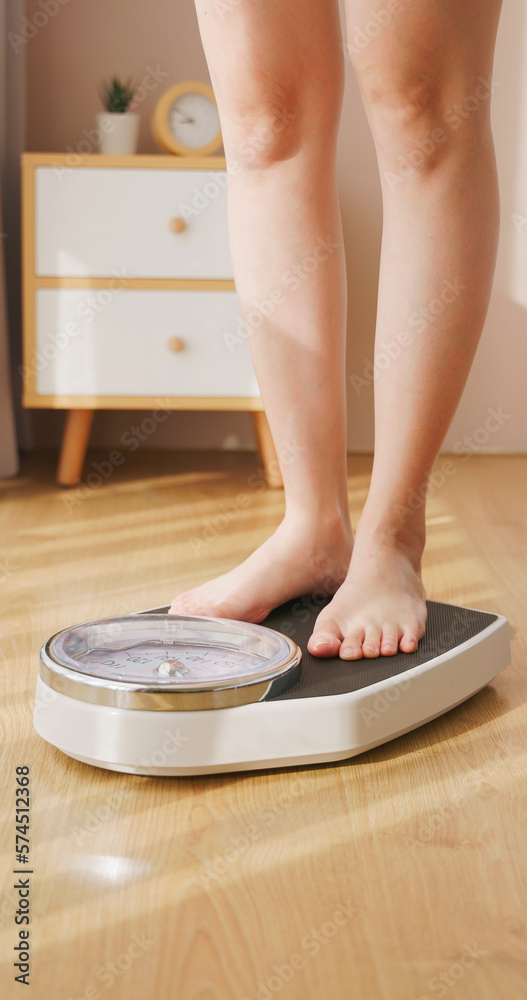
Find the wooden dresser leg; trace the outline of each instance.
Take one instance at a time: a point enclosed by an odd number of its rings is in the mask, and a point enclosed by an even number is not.
[[[74,486],[78,483],[81,476],[93,418],[94,411],[87,409],[69,410],[67,417],[62,442],[57,475],[57,483],[62,486]]]
[[[263,411],[252,411],[252,415],[261,461],[264,467],[268,486],[272,488],[283,488],[283,483],[276,451],[265,412]]]

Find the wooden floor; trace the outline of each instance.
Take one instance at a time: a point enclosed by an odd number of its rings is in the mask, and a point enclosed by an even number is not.
[[[100,484],[67,492],[54,486],[54,455],[25,459],[19,478],[2,484],[0,573],[2,632],[2,799],[1,992],[2,998],[168,1000],[403,1000],[523,1000],[527,995],[527,456],[451,456],[456,470],[430,495],[424,577],[429,598],[504,613],[512,625],[513,663],[491,686],[446,716],[396,741],[342,764],[234,775],[167,779],[122,775],[78,763],[41,741],[31,726],[40,645],[52,632],[80,621],[167,603],[176,592],[234,566],[271,532],[283,514],[283,493],[255,486],[256,458],[250,454],[136,453]],[[14,839],[15,765],[31,766],[32,816],[32,984],[27,992],[14,980]],[[349,494],[354,524],[365,500],[372,461],[367,455],[349,457]],[[251,496],[247,506],[236,505],[241,493]],[[108,457],[91,453],[90,464]]]

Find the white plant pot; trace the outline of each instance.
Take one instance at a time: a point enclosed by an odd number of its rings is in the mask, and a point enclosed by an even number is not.
[[[102,112],[97,114],[96,119],[99,132],[99,153],[107,155],[132,155],[136,152],[139,132],[140,115],[132,112],[116,113]]]

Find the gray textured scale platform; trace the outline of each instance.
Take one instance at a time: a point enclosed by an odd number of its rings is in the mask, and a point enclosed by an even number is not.
[[[194,669],[192,661],[207,659],[188,647],[177,658],[167,649],[154,669],[156,684],[148,683],[148,655],[143,656],[145,667],[134,666],[137,676],[116,676],[124,667],[114,649],[114,665],[96,669],[106,676],[90,677],[89,661],[100,654],[98,648],[76,655],[87,662],[81,667],[66,659],[62,665],[54,663],[52,639],[43,647],[34,723],[41,736],[75,759],[112,770],[153,775],[187,775],[307,764],[346,759],[419,727],[474,695],[510,664],[509,624],[502,615],[428,600],[427,631],[414,653],[354,661],[314,658],[306,648],[317,615],[330,598],[301,597],[275,609],[259,627],[208,619],[179,619],[182,628],[206,622],[209,629],[245,629],[245,663],[250,641],[252,677],[242,678],[243,669],[231,659],[216,660],[226,677],[212,688],[209,681],[196,682],[202,662]],[[174,623],[165,606],[117,619],[88,624],[101,628],[108,622],[160,624],[173,631]],[[229,687],[228,672],[238,673],[237,687]],[[262,669],[264,646],[269,665]],[[234,658],[234,643],[225,644]]]
[[[448,652],[479,636],[483,639],[485,631],[489,626],[496,625],[500,618],[497,614],[464,608],[428,600],[427,630],[414,653],[398,653],[393,656],[359,660],[352,663],[336,658],[322,660],[311,655],[307,649],[307,642],[312,632],[316,617],[329,599],[317,602],[311,598],[304,598],[296,601],[292,601],[273,611],[262,624],[280,631],[295,640],[303,651],[302,664],[302,677],[294,689],[279,696],[284,699],[291,698],[322,697],[356,691],[384,680],[395,677]]]

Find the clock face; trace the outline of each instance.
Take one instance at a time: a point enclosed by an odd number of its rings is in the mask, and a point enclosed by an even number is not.
[[[221,125],[213,91],[210,86],[198,81],[188,81],[169,88],[158,100],[153,110],[151,124],[153,137],[163,151],[182,156],[203,156],[214,154],[222,145]]]
[[[217,137],[220,127],[220,122],[217,109],[213,102],[206,96],[199,93],[188,92],[176,97],[170,108],[168,118],[169,127],[176,140],[184,146],[193,149],[199,149],[211,143]]]

